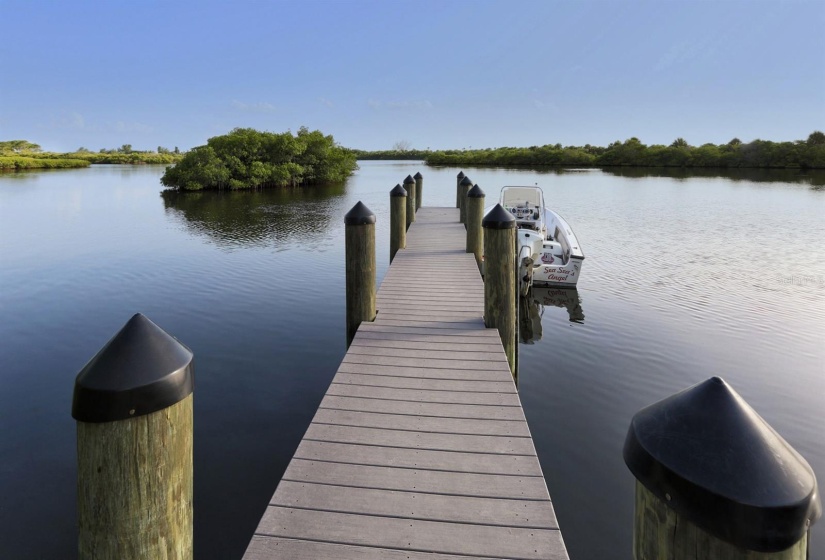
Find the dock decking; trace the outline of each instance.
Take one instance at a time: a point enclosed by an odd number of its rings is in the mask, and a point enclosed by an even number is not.
[[[376,559],[401,560],[490,558],[563,560],[568,558],[521,405],[497,331],[483,326],[484,286],[472,254],[465,253],[465,229],[458,221],[458,208],[423,208],[407,233],[407,247],[398,252],[377,293],[377,320],[362,324],[266,510],[243,558],[250,560],[276,559]]]

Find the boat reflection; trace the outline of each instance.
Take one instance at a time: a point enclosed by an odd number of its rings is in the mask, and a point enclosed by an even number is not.
[[[542,339],[542,318],[544,314],[545,307],[555,307],[566,308],[568,314],[569,322],[578,323],[583,323],[585,318],[582,308],[578,290],[574,288],[558,288],[533,286],[525,296],[520,296],[519,307],[519,342],[525,344],[531,344]]]

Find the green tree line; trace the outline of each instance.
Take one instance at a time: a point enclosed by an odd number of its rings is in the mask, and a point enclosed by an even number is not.
[[[183,156],[177,147],[172,150],[159,146],[157,151],[147,150],[134,150],[130,144],[124,144],[120,148],[110,149],[102,148],[97,153],[80,146],[76,151],[67,153],[49,152],[44,152],[40,145],[24,140],[12,140],[8,141],[0,141],[0,169],[72,168],[86,167],[92,164],[169,164],[178,162]]]
[[[426,163],[432,165],[553,166],[594,166],[598,167],[629,166],[752,168],[800,168],[804,169],[825,168],[825,134],[816,130],[805,140],[790,142],[772,142],[758,139],[745,143],[736,138],[725,144],[717,145],[709,143],[694,147],[680,137],[669,145],[645,145],[637,138],[614,142],[605,147],[586,145],[581,147],[556,145],[534,146],[525,148],[505,147],[492,149],[432,151],[424,156]]]
[[[428,150],[406,149],[396,149],[371,151],[356,149],[351,150],[356,154],[357,159],[364,160],[424,160],[434,152]]]
[[[279,133],[262,132],[249,128],[236,128],[228,134],[209,138],[206,145],[197,147],[189,151],[178,164],[168,167],[160,182],[164,185],[182,190],[223,189],[238,189],[304,185],[344,181],[357,167],[355,152],[338,146],[331,135],[325,135],[318,130],[310,131],[304,126],[295,135],[291,132]]]

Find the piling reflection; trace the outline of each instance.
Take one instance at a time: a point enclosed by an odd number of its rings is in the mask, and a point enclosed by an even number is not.
[[[263,245],[288,246],[298,240],[307,242],[318,241],[326,236],[334,217],[338,218],[342,213],[340,208],[345,192],[345,184],[296,189],[270,189],[254,191],[228,191],[182,192],[167,190],[161,192],[166,214],[177,219],[193,232],[206,237],[223,248]]]
[[[532,344],[542,339],[542,318],[544,314],[545,306],[566,308],[568,314],[569,322],[578,323],[583,323],[585,318],[582,308],[578,290],[574,288],[562,288],[532,287],[526,296],[520,296],[519,307],[519,342],[523,344]]]

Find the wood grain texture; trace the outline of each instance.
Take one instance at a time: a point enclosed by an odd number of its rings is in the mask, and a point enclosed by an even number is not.
[[[745,550],[728,543],[708,533],[677,513],[637,481],[636,486],[636,506],[633,543],[635,560],[807,560],[807,535],[791,547],[783,551],[770,553]]]
[[[404,199],[406,204],[406,215],[405,215],[407,227],[408,230],[410,226],[416,219],[416,204],[417,198],[415,184],[414,182],[412,183],[406,183],[402,186],[407,190],[408,196]]]
[[[484,498],[504,498],[518,500],[549,501],[542,476],[501,476],[493,474],[485,474],[398,468],[314,461],[294,460],[284,474],[283,480],[321,484],[436,494],[443,496],[472,496]]]
[[[390,196],[390,262],[392,263],[397,252],[405,247],[406,243],[406,197],[400,196]]]
[[[100,423],[77,422],[78,476],[78,547],[80,560],[117,558],[127,560],[158,558],[173,560],[191,559],[193,555],[193,431],[193,395],[165,409],[146,415],[119,421]]]
[[[427,520],[405,519],[344,513],[293,509],[271,506],[266,510],[259,526],[259,534],[319,541],[388,548],[405,549],[413,551],[526,560],[552,558],[562,543],[559,529],[519,528],[469,524],[436,522]]]
[[[348,345],[355,335],[360,324],[365,321],[372,321],[376,313],[376,288],[375,235],[375,224],[345,225],[345,237],[346,253],[345,257],[346,289],[346,309],[347,343]]]
[[[481,270],[482,259],[484,247],[483,242],[484,237],[483,232],[482,223],[484,212],[485,197],[467,198],[466,242],[465,251],[472,254],[476,261],[477,267]]]
[[[485,229],[484,236],[485,272],[484,318],[487,327],[494,327],[498,329],[511,371],[515,376],[516,326],[515,243],[516,229]]]
[[[406,246],[398,250],[376,296],[376,320],[361,323],[338,370],[264,514],[246,553],[245,559],[376,558],[397,559],[537,558],[567,560],[567,554],[498,329],[484,326],[484,287],[474,254],[466,253],[466,234],[457,209],[422,207],[406,234]]]

